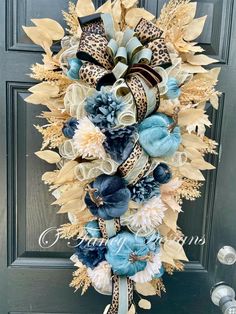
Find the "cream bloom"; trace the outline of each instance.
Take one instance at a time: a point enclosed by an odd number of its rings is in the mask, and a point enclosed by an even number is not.
[[[112,282],[111,267],[108,262],[104,261],[100,263],[99,264],[99,265],[93,269],[89,268],[87,269],[88,275],[90,278],[92,282],[93,287],[100,293],[106,295],[111,295],[112,293]]]
[[[105,135],[101,132],[99,128],[94,125],[87,117],[85,117],[79,121],[78,127],[74,134],[73,141],[74,146],[77,150],[79,155],[80,155],[84,158],[94,158],[105,159],[106,155],[106,153],[103,146],[103,143],[105,139]]]
[[[162,265],[160,257],[160,253],[158,253],[153,256],[153,261],[148,261],[147,264],[146,268],[142,271],[138,272],[133,276],[129,277],[134,281],[136,282],[143,283],[148,282],[152,280],[154,276],[155,275],[160,273],[160,270]]]
[[[125,216],[121,217],[122,224],[127,226],[134,232],[141,236],[147,235],[154,232],[162,222],[164,217],[164,213],[166,210],[166,208],[162,201],[160,196],[154,197],[147,202],[143,204],[137,204],[137,208],[129,210]]]

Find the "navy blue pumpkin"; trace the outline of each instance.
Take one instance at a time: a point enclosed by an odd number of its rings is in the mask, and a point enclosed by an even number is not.
[[[110,176],[105,174],[98,176],[92,184],[87,186],[87,193],[85,198],[85,202],[87,206],[93,215],[97,217],[101,218],[105,220],[110,220],[121,216],[127,211],[130,198],[131,197],[130,192],[126,185],[125,181],[121,178],[117,176]]]
[[[168,165],[164,163],[160,163],[154,170],[153,172],[153,176],[156,182],[158,182],[160,184],[164,184],[168,183],[171,179],[172,178],[172,174],[170,169]]]

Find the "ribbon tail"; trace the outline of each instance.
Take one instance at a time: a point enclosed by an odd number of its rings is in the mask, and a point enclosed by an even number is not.
[[[107,312],[107,314],[127,314],[133,303],[133,281],[127,277],[115,276],[113,278],[113,291],[112,302]]]

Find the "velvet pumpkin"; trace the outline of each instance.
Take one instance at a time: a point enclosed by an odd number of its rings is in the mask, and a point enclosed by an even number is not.
[[[129,190],[126,186],[125,180],[117,176],[110,176],[105,174],[98,176],[92,184],[87,187],[87,193],[85,198],[85,202],[87,206],[91,212],[94,216],[99,217],[105,220],[110,220],[114,218],[119,217],[124,214],[127,210],[129,201],[131,196]]]
[[[121,276],[133,276],[138,272],[144,270],[147,264],[147,260],[142,259],[149,254],[149,249],[145,242],[145,238],[139,237],[135,235],[128,232],[122,232],[117,235],[109,240],[107,244],[107,252],[105,256],[107,261],[112,267],[114,274]],[[132,253],[140,259],[138,260],[132,261]]]
[[[180,86],[179,88],[179,83],[176,79],[171,77],[168,81],[167,84],[168,89],[167,93],[167,97],[170,99],[174,99],[179,97],[181,93]]]
[[[154,170],[153,172],[153,176],[156,182],[158,182],[160,184],[164,184],[168,183],[171,179],[172,178],[172,174],[170,169],[168,165],[164,163],[160,163]]]
[[[180,128],[176,125],[171,132],[169,129],[174,122],[173,119],[161,113],[157,113],[147,118],[140,124],[138,129],[139,133],[139,142],[142,147],[147,154],[151,157],[165,157],[170,156],[174,154],[178,148],[181,142],[181,137]]]

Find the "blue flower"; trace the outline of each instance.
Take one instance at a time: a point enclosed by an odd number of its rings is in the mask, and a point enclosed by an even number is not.
[[[97,243],[90,243],[87,241],[81,240],[75,250],[75,254],[79,257],[78,258],[84,265],[93,269],[94,268],[101,262],[105,260],[106,247],[105,244]]]
[[[174,77],[173,79],[172,77],[168,79],[167,86],[168,87],[167,96],[170,99],[174,99],[179,97],[181,93],[181,90],[179,86],[179,82]]]
[[[91,212],[94,216],[99,217],[105,220],[110,220],[114,218],[119,217],[127,211],[130,198],[130,192],[126,185],[125,181],[121,178],[117,176],[109,176],[104,174],[99,176],[92,184],[87,186],[87,193],[85,198],[85,202],[87,206]]]
[[[84,64],[77,58],[73,58],[68,60],[69,66],[69,70],[67,72],[67,76],[72,80],[78,80],[79,78],[79,71],[81,67]]]
[[[102,91],[96,91],[93,96],[88,97],[85,102],[85,109],[88,114],[89,119],[97,126],[101,129],[106,128],[110,128],[115,126],[117,122],[117,113],[121,110],[124,105],[121,99],[116,98],[114,94],[110,92],[107,92],[103,86],[101,90]]]
[[[98,222],[97,220],[96,220],[88,222],[85,226],[85,229],[88,235],[89,236],[93,238],[100,238],[102,237]]]
[[[71,118],[65,123],[64,124],[63,129],[62,127],[62,131],[64,135],[64,136],[70,139],[72,139],[75,133],[75,131],[77,128],[79,122],[78,121],[76,118],[73,117]]]
[[[168,183],[171,179],[172,178],[172,174],[170,169],[168,165],[164,163],[160,163],[154,170],[153,172],[153,176],[156,181],[160,184],[164,184]]]
[[[103,144],[104,147],[106,151],[111,157],[113,160],[120,164],[124,162],[129,156],[132,151],[135,144],[137,128],[134,126],[130,126],[122,128],[110,129],[104,131],[104,136],[105,134],[106,138]]]
[[[136,273],[145,269],[148,260],[150,256],[149,254],[150,252],[145,242],[145,239],[134,235],[128,232],[122,232],[108,241],[107,248],[106,259],[112,267],[114,274],[121,276],[132,276],[136,274]]]
[[[150,199],[155,196],[159,196],[160,194],[160,187],[158,182],[156,182],[152,176],[148,176],[143,178],[134,185],[129,186],[129,187],[131,194],[131,199],[136,202],[141,203],[146,201]]]

